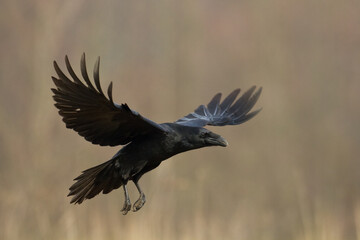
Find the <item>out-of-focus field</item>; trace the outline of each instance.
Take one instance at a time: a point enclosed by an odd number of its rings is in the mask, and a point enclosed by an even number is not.
[[[263,1],[177,1],[173,0],[107,1],[41,1],[3,0],[0,5],[0,239],[130,239],[176,239],[317,240],[345,240],[360,239],[360,41],[360,2],[351,0],[305,1],[286,0]],[[264,107],[259,115],[245,124],[234,127],[209,128],[225,137],[230,144],[227,148],[207,148],[175,156],[140,180],[147,197],[147,204],[138,212],[122,216],[123,193],[121,189],[75,206],[69,204],[68,188],[81,171],[111,158],[119,148],[99,147],[87,142],[71,130],[66,129],[54,107],[50,89],[53,85],[50,76],[55,74],[51,61],[57,60],[64,69],[64,55],[68,55],[78,74],[81,53],[86,51],[88,67],[91,71],[97,56],[101,56],[101,77],[104,89],[113,80],[114,96],[118,103],[126,103],[141,114],[157,122],[173,121],[188,113],[200,104],[207,103],[214,94],[221,90],[225,94],[238,87],[245,90],[253,85],[263,86],[263,93],[256,107]],[[132,202],[139,197],[134,185],[129,184]]]

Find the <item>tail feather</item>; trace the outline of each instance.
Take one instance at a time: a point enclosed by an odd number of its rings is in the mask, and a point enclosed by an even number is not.
[[[97,166],[88,169],[82,172],[82,174],[74,179],[76,182],[69,188],[70,192],[67,196],[74,196],[69,203],[81,204],[84,200],[93,198],[102,191],[105,195],[115,189],[119,188],[122,184],[121,178],[119,172],[119,170],[115,163],[115,158]]]

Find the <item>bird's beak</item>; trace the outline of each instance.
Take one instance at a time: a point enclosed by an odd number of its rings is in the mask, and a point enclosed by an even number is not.
[[[228,146],[228,143],[226,139],[220,136],[217,140],[219,146],[225,147]]]
[[[207,140],[210,144],[216,146],[220,146],[224,147],[228,146],[228,142],[222,137],[218,135],[219,136],[208,138]]]

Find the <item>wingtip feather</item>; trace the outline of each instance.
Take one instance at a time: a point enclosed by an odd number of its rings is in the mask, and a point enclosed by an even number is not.
[[[92,90],[96,90],[95,89],[90,80],[87,72],[86,64],[85,53],[83,53],[81,59],[80,63],[81,73],[83,77],[89,88],[91,88]]]
[[[208,104],[207,107],[207,108],[211,114],[216,114],[218,112],[219,108],[219,106],[222,94],[221,93],[217,93],[211,100]]]
[[[109,99],[113,105],[114,105],[112,93],[113,84],[111,81],[108,87],[108,95]]]
[[[82,82],[75,73],[72,67],[71,66],[68,56],[66,54],[65,59],[65,64],[68,71],[71,76],[77,84],[84,86],[84,84]]]
[[[100,64],[100,57],[98,57],[95,63],[93,75],[96,87],[99,92],[104,95],[100,84],[99,70]]]

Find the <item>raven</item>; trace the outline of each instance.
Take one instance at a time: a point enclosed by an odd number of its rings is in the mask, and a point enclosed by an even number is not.
[[[80,63],[83,81],[79,79],[71,66],[67,56],[65,58],[66,67],[72,79],[68,78],[54,60],[54,67],[58,77],[51,77],[57,88],[51,88],[55,105],[67,127],[75,130],[81,136],[92,143],[102,146],[108,146],[125,145],[109,160],[99,165],[83,171],[81,175],[74,179],[75,183],[69,188],[70,192],[67,196],[73,196],[71,203],[80,204],[86,199],[90,199],[100,193],[106,194],[122,186],[124,191],[125,199],[124,205],[121,211],[125,216],[131,209],[131,204],[127,188],[127,184],[129,180],[133,181],[141,197],[133,204],[133,212],[137,211],[146,203],[145,195],[139,185],[139,179],[147,172],[159,166],[161,162],[179,153],[208,146],[219,146],[226,147],[229,143],[222,137],[202,127],[207,125],[218,126],[241,124],[255,116],[261,109],[251,112],[261,93],[261,87],[255,92],[256,86],[252,87],[236,100],[241,89],[234,90],[221,102],[221,93],[216,94],[207,105],[201,105],[193,112],[175,122],[158,124],[144,117],[124,104],[119,105],[114,103],[112,95],[112,82],[109,84],[106,97],[101,87],[99,77],[99,71],[100,57],[96,61],[93,74],[95,86],[91,82],[86,69],[85,54],[83,54]]]

